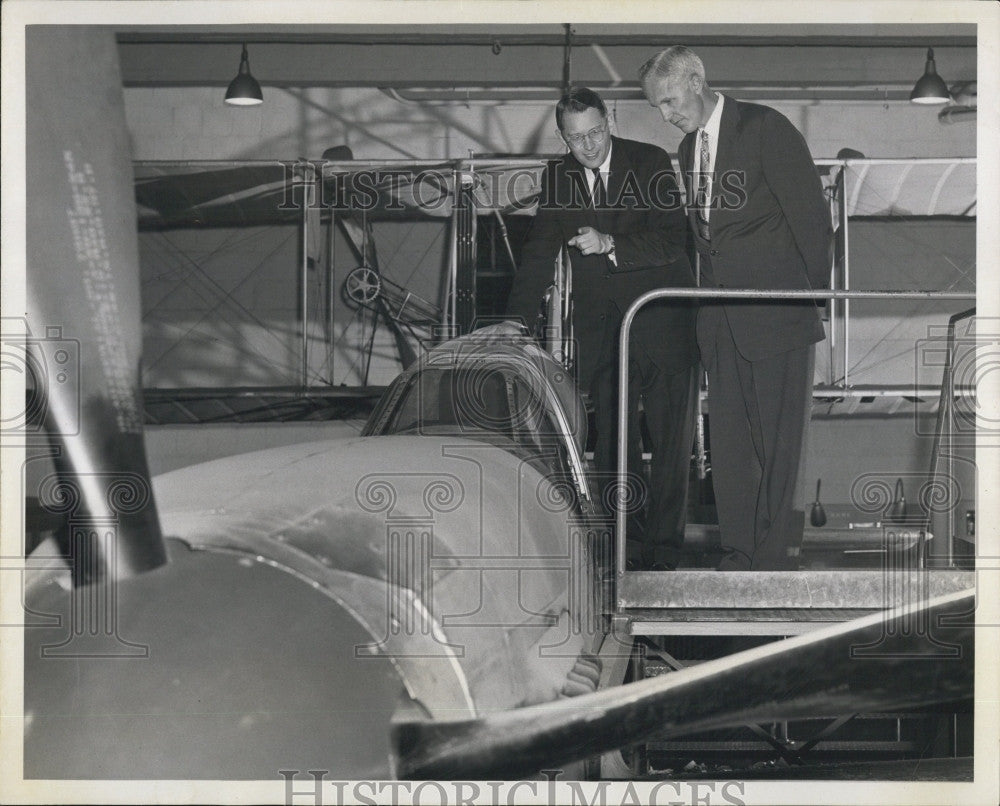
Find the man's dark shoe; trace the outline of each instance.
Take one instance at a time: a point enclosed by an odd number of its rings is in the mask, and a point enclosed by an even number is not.
[[[651,565],[650,570],[653,571],[675,571],[677,567],[676,564],[664,562],[656,562]]]
[[[717,566],[717,570],[722,571],[747,571],[751,570],[751,561],[748,555],[740,551],[733,549],[729,549],[728,553],[721,559]]]

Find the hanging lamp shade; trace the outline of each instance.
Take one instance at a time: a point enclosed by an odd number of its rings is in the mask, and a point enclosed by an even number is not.
[[[910,95],[910,102],[921,104],[938,104],[947,103],[951,98],[946,84],[936,72],[933,49],[928,47],[924,74],[916,83]]]
[[[230,82],[225,95],[225,102],[230,105],[247,106],[261,104],[263,100],[261,87],[251,74],[249,69],[247,47],[243,44],[241,59],[237,76]]]

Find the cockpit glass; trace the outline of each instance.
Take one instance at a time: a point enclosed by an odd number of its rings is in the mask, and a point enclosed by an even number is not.
[[[491,361],[471,366],[439,368],[427,367],[413,376],[400,396],[383,433],[416,433],[428,435],[464,437],[488,442],[504,447],[522,457],[543,464],[545,472],[561,469],[562,439],[550,413],[545,407],[543,389],[533,388],[532,378],[499,361]]]

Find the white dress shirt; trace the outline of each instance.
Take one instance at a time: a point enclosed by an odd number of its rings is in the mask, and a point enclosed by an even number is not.
[[[598,169],[606,191],[609,186],[610,167],[611,155],[611,149],[610,147],[607,156]],[[592,169],[588,169],[587,173],[591,196],[593,198],[595,189],[594,184],[594,175]]]
[[[709,140],[709,173],[706,186],[707,198],[711,199],[714,171],[719,139],[719,135],[724,96],[715,92],[717,101],[714,109],[704,127],[698,128],[693,154],[692,175],[696,176],[700,169],[700,147],[701,131],[707,131]],[[711,205],[709,204],[705,211],[706,221],[710,218]]]

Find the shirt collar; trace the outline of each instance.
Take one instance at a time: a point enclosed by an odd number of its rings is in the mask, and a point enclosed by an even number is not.
[[[703,128],[708,132],[710,143],[713,147],[714,154],[714,146],[718,141],[724,97],[721,93],[716,93],[716,104],[708,120]]]
[[[613,142],[609,148],[608,153],[605,159],[599,167],[599,172],[606,175],[610,173],[610,168],[611,156],[613,148]]]

